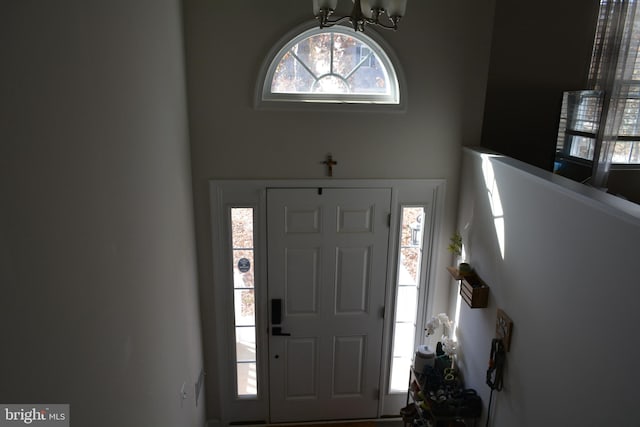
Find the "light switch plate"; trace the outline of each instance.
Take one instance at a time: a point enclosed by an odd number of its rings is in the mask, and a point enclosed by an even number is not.
[[[497,309],[496,333],[496,337],[502,339],[505,350],[508,351],[510,350],[510,346],[513,329],[513,322],[509,316],[501,309]]]

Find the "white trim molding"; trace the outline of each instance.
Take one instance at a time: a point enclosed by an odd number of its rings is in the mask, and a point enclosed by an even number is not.
[[[214,426],[235,423],[269,422],[267,336],[268,319],[267,312],[267,269],[265,259],[267,244],[266,237],[266,192],[268,188],[387,188],[392,190],[392,202],[389,251],[385,296],[385,306],[394,307],[396,276],[397,272],[401,207],[414,204],[428,207],[428,218],[422,223],[430,230],[425,241],[422,271],[425,279],[424,292],[420,297],[416,331],[423,331],[426,318],[430,317],[436,276],[434,265],[437,257],[434,247],[439,235],[443,213],[446,182],[441,179],[374,180],[343,180],[321,179],[317,180],[211,180],[209,184],[212,233],[214,282],[216,335],[218,354],[218,370],[221,419],[209,424]],[[233,328],[232,286],[226,286],[233,281],[231,268],[228,212],[231,207],[253,207],[255,211],[254,235],[256,239],[255,247],[256,315],[257,344],[258,396],[253,398],[236,397],[233,353],[234,343],[231,332]],[[396,416],[406,400],[406,393],[387,393],[388,387],[394,315],[393,310],[386,310],[384,322],[381,389],[378,416]]]

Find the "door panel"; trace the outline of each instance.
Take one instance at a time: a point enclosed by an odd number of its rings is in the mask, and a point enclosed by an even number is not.
[[[335,270],[336,272],[335,282],[336,288],[335,292],[336,298],[335,314],[367,314],[367,305],[369,298],[369,280],[371,248],[338,248],[337,253]]]
[[[373,207],[369,207],[357,210],[355,209],[345,209],[341,207],[338,207],[338,233],[365,233],[372,232],[372,225],[371,221],[373,216]]]
[[[316,233],[320,232],[320,208],[312,209],[298,209],[290,207],[286,207],[284,212],[285,218],[285,231],[287,234],[300,233]]]
[[[300,249],[288,248],[285,251],[286,273],[284,277],[285,283],[284,283],[286,299],[285,302],[285,314],[288,316],[316,314],[317,310],[318,288],[320,276],[320,270],[319,266],[320,256],[320,252],[319,248],[304,248]]]
[[[285,356],[289,362],[286,366],[286,399],[305,398],[315,398],[317,395],[317,383],[316,379],[317,365],[317,340],[313,338],[291,338],[287,340],[287,350]]]
[[[303,421],[376,417],[378,413],[378,389],[381,365],[383,320],[381,315],[385,294],[388,236],[387,216],[390,211],[390,189],[316,189],[269,189],[267,193],[268,253],[268,293],[270,299],[283,299],[283,316],[278,326],[285,335],[269,336],[270,422]]]
[[[334,361],[333,359],[334,370],[332,396],[359,396],[362,394],[365,356],[365,336],[356,336],[352,337],[334,337]]]

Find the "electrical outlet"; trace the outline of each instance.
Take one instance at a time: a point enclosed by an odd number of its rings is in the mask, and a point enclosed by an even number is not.
[[[509,316],[501,309],[497,309],[496,333],[496,337],[502,340],[506,351],[510,351],[510,345],[513,329],[513,322]]]

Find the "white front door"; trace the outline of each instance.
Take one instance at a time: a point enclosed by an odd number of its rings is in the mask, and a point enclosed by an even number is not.
[[[311,189],[268,189],[267,194],[268,285],[270,331],[269,346],[269,402],[271,422],[326,420],[378,417],[383,325],[389,229],[388,219],[391,211],[391,190],[374,188],[363,189],[315,188]]]

